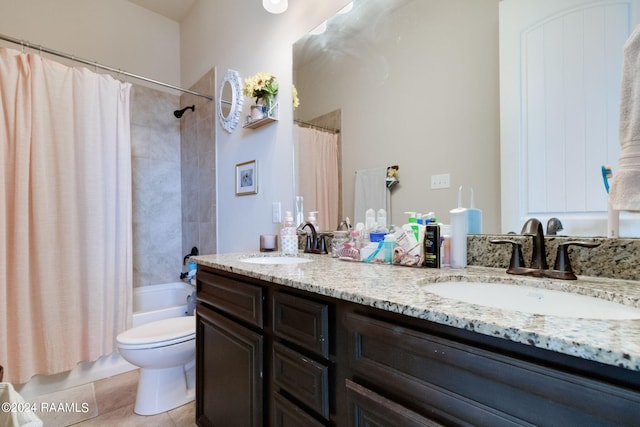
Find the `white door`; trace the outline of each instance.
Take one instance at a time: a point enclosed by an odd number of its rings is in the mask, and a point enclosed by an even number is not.
[[[561,218],[567,235],[606,235],[607,194],[602,180],[601,165],[611,165],[615,171],[619,153],[618,124],[623,45],[636,23],[640,0],[503,0],[500,4],[500,57],[502,232],[518,232],[527,218],[536,217],[544,221],[553,216]]]

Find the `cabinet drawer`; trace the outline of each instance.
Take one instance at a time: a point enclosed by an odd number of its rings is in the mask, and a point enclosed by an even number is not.
[[[204,270],[197,271],[197,299],[200,301],[215,307],[236,318],[258,327],[262,328],[264,324],[263,305],[263,299],[264,289],[261,287],[214,274]]]
[[[353,426],[358,427],[378,427],[391,426],[414,427],[439,427],[441,425],[426,418],[394,402],[389,400],[362,386],[347,379],[346,381],[348,414]]]
[[[571,420],[571,425],[637,425],[637,416],[640,412],[640,399],[637,394],[614,386],[466,345],[405,327],[348,312],[345,319],[349,335],[350,364],[355,372],[390,395],[392,399],[445,423],[499,426],[504,425],[552,425],[560,420]]]
[[[278,292],[273,295],[273,329],[275,335],[316,353],[326,358],[329,356],[329,305]]]
[[[276,427],[298,427],[302,426],[307,427],[323,427],[324,425],[309,415],[303,410],[284,397],[278,394],[274,394],[272,402],[272,419],[271,426]]]
[[[273,380],[276,385],[320,415],[328,419],[329,415],[329,371],[328,367],[310,359],[301,354],[278,343],[274,343],[273,352]]]

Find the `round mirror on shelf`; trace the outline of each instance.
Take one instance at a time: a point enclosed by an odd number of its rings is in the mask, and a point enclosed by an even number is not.
[[[240,76],[238,72],[234,70],[228,69],[222,82],[220,88],[220,93],[218,103],[218,115],[221,125],[227,132],[231,133],[235,129],[239,122],[243,101],[241,82]]]

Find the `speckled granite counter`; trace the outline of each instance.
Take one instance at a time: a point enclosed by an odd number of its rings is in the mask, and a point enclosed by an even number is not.
[[[428,291],[428,283],[456,280],[514,283],[572,292],[613,301],[640,308],[640,281],[582,277],[575,281],[561,281],[508,275],[501,269],[482,267],[469,267],[465,269],[437,269],[415,268],[341,261],[326,255],[300,255],[311,258],[313,262],[283,265],[264,265],[241,262],[240,258],[261,254],[234,254],[206,255],[191,258],[199,264],[278,284],[438,323],[464,329],[574,356],[640,372],[640,320],[598,320],[531,314],[480,306],[441,297]]]

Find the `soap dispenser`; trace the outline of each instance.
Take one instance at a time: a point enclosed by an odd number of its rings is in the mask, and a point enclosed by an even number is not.
[[[280,231],[280,241],[282,253],[286,255],[294,255],[298,253],[298,245],[297,228],[294,221],[292,213],[289,211],[287,211],[283,225]]]
[[[319,231],[317,219],[316,214],[319,212],[317,211],[311,211],[310,213],[309,211],[308,223],[312,224],[314,228],[317,231]]]

